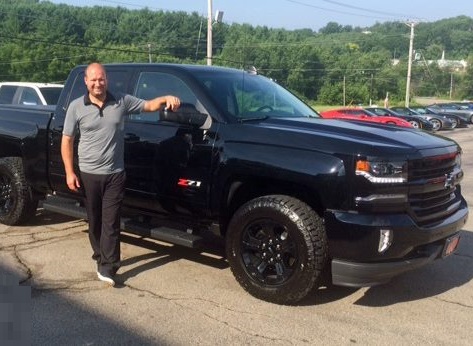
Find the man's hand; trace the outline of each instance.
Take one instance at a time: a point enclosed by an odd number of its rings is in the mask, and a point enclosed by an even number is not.
[[[179,108],[180,104],[180,99],[174,96],[165,96],[166,100],[166,109],[170,110],[169,109],[173,111]]]
[[[80,182],[76,174],[74,173],[70,174],[67,174],[66,177],[66,182],[69,189],[75,192],[77,192],[80,187],[81,187]]]
[[[173,111],[178,109],[180,105],[180,100],[178,97],[170,95],[165,95],[167,96],[162,96],[146,101],[143,110],[145,112],[152,112],[160,110],[164,105],[165,109]]]
[[[77,192],[80,187],[80,182],[77,176],[74,171],[73,160],[73,153],[74,137],[72,136],[63,135],[61,143],[61,155],[63,160],[66,176],[66,183],[69,189],[73,191]]]

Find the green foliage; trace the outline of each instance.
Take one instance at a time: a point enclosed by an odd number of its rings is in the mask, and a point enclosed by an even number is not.
[[[206,64],[207,18],[195,13],[142,10],[131,10],[118,6],[77,7],[36,0],[2,0],[0,4],[0,81],[10,80],[63,82],[72,67],[93,61],[110,62],[165,62]],[[401,102],[405,97],[407,66],[410,32],[405,23],[395,22],[378,23],[370,28],[351,27],[331,22],[317,32],[309,29],[294,30],[274,29],[262,26],[218,23],[213,26],[213,64],[241,68],[253,66],[261,73],[271,78],[311,103],[344,104],[367,104],[372,101],[383,100],[387,92],[392,102]],[[458,98],[473,98],[473,57],[473,19],[465,15],[429,23],[419,23],[415,28],[415,50],[421,58],[413,63],[411,91],[413,96],[452,96]],[[467,70],[442,69],[428,61],[440,59],[444,52],[447,59],[468,60]],[[394,65],[391,59],[399,59],[399,64]]]

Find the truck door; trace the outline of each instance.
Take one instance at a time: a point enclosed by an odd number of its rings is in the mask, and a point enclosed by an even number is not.
[[[125,124],[125,161],[127,176],[127,183],[125,205],[129,203],[134,206],[164,212],[180,212],[193,213],[208,207],[208,200],[212,167],[212,153],[215,136],[214,124],[208,129],[202,129],[195,126],[159,121],[157,112],[130,115]],[[188,84],[179,77],[167,72],[143,72],[138,76],[136,87],[134,91],[135,96],[145,99],[151,99],[158,96],[173,95],[178,96],[181,100],[180,112],[199,112],[208,114],[204,106]]]
[[[49,143],[49,173],[50,185],[53,190],[61,194],[65,193],[69,194],[71,193],[66,184],[65,172],[60,150],[62,137],[62,133],[65,117],[69,104],[75,99],[84,95],[87,91],[84,81],[84,70],[79,70],[76,74],[72,73],[63,89],[70,91],[66,94],[61,94],[55,114],[50,124]],[[130,72],[125,70],[116,69],[107,71],[108,85],[109,89],[113,92],[127,92],[129,78]],[[77,150],[78,136],[77,137],[74,151],[75,155],[75,160],[76,172],[78,172]]]

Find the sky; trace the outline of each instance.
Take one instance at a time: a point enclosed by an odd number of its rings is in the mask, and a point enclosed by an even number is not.
[[[223,22],[227,23],[248,24],[255,26],[266,26],[270,28],[283,28],[289,30],[309,28],[316,31],[326,26],[330,22],[335,22],[343,26],[348,25],[356,27],[368,27],[378,23],[390,21],[401,21],[430,22],[462,15],[473,17],[473,1],[463,0],[343,0],[336,1],[326,0],[171,0],[164,1],[153,0],[48,0],[54,3],[62,3],[77,6],[96,6],[124,7],[130,9],[140,9],[147,8],[151,10],[196,12],[204,17],[208,17],[208,3],[212,3],[212,18],[217,11],[224,11]]]

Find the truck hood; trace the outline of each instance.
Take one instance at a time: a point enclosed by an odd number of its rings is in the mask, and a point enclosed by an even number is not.
[[[418,156],[419,150],[444,148],[458,146],[455,141],[441,136],[428,133],[421,130],[405,128],[397,126],[371,123],[317,118],[269,118],[263,121],[252,123],[244,123],[246,136],[250,141],[268,145],[281,146],[320,151],[335,154],[351,154],[362,153],[366,155],[401,155]]]

